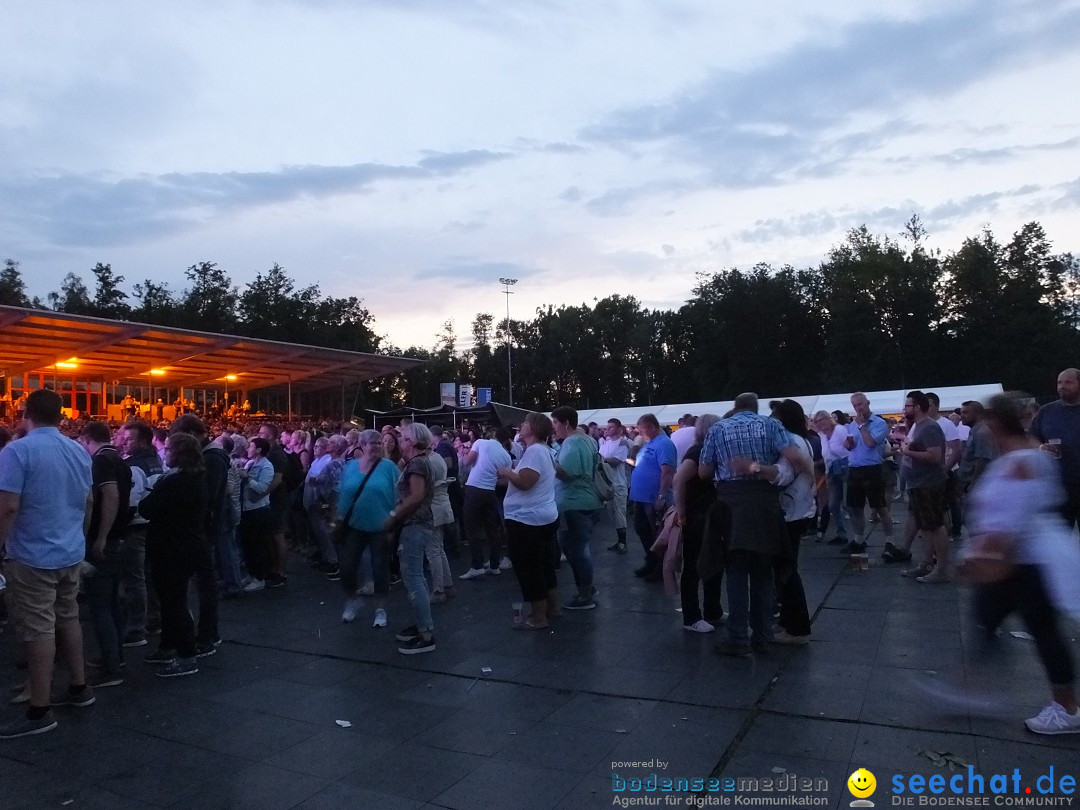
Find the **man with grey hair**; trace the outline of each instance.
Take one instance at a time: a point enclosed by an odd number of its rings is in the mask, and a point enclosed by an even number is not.
[[[733,414],[712,426],[706,436],[697,472],[703,480],[715,481],[718,501],[711,514],[727,542],[725,568],[729,601],[728,640],[717,645],[720,654],[747,657],[753,652],[765,654],[773,637],[772,623],[774,603],[773,573],[775,561],[786,553],[786,537],[779,490],[774,484],[780,473],[778,465],[781,458],[786,459],[796,470],[812,474],[812,461],[799,452],[793,440],[778,421],[758,414],[757,394],[743,393],[736,398]]]
[[[847,426],[846,449],[850,452],[847,492],[847,504],[852,516],[855,533],[855,538],[840,550],[845,555],[865,552],[867,535],[865,509],[867,503],[878,516],[887,544],[892,544],[893,526],[889,506],[886,502],[883,469],[884,454],[888,442],[889,426],[880,416],[872,413],[869,400],[862,392],[855,392],[850,399],[856,416]]]

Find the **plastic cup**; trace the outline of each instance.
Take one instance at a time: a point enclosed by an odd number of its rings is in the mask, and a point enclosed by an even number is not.
[[[1049,451],[1056,459],[1061,459],[1062,455],[1062,440],[1059,438],[1051,438],[1046,442],[1049,446]]]
[[[521,625],[524,620],[524,606],[522,602],[512,602],[513,620],[513,625]]]

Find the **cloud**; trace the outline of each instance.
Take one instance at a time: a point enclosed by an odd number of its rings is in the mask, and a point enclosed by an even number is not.
[[[614,188],[588,200],[585,204],[586,209],[595,215],[608,217],[619,216],[629,213],[640,198],[657,198],[692,190],[701,186],[701,183],[691,183],[682,180],[672,179],[666,180],[654,181],[636,186]]]
[[[430,170],[437,173],[452,173],[466,169],[485,165],[510,158],[511,154],[482,150],[471,150],[463,152],[448,152],[424,151],[425,156],[417,163],[421,168]]]
[[[703,81],[672,98],[615,111],[579,132],[583,141],[623,149],[658,144],[673,160],[688,161],[702,169],[714,185],[740,187],[772,185],[795,176],[829,176],[843,171],[853,158],[913,129],[893,112],[912,102],[943,99],[974,84],[1052,53],[1069,53],[1080,34],[1080,7],[1068,2],[1011,3],[997,0],[987,3],[971,3],[920,19],[862,21],[848,25],[831,37],[820,36],[743,72],[715,71]],[[867,118],[887,116],[880,124],[866,127]],[[625,188],[612,192],[624,202],[629,196]]]
[[[1061,195],[1051,203],[1051,207],[1056,210],[1069,209],[1080,206],[1080,177],[1071,181],[1056,185],[1055,189],[1061,189]]]
[[[414,274],[414,278],[421,281],[425,280],[446,279],[454,282],[459,286],[473,286],[482,283],[498,284],[499,277],[507,277],[521,279],[543,272],[541,269],[511,262],[486,261],[473,256],[448,256],[435,266],[421,270]]]
[[[576,186],[569,186],[558,195],[560,199],[569,202],[575,202],[579,201],[583,198],[584,194],[580,188]]]
[[[1065,140],[1031,144],[1011,144],[989,149],[985,148],[963,147],[946,152],[926,155],[907,155],[885,158],[886,163],[902,165],[922,165],[928,163],[935,163],[950,166],[957,166],[971,163],[979,165],[1008,162],[1032,154],[1073,150],[1080,146],[1080,135]]]
[[[59,174],[25,173],[0,177],[0,217],[21,224],[27,231],[39,233],[56,244],[98,246],[145,240],[181,231],[192,224],[236,211],[309,197],[318,198],[347,193],[366,193],[381,181],[430,179],[450,176],[508,158],[508,154],[479,150],[460,152],[428,152],[414,165],[357,164],[346,166],[287,166],[275,171],[251,172],[201,172],[121,177],[103,174]]]
[[[1045,190],[1040,185],[1030,184],[1011,189],[970,195],[956,199],[950,199],[929,207],[908,199],[895,205],[859,210],[823,210],[807,212],[793,217],[760,219],[752,227],[741,230],[732,235],[735,241],[752,244],[764,244],[793,239],[813,239],[830,234],[838,234],[863,225],[878,233],[896,233],[913,214],[918,215],[929,230],[940,229],[958,221],[981,215],[987,218],[998,210],[1000,202],[1036,195]],[[1080,178],[1076,182],[1078,199],[1080,203]]]
[[[477,220],[472,220],[466,222],[455,220],[446,224],[442,230],[448,233],[458,233],[463,234],[474,233],[484,228],[484,222]]]
[[[539,151],[556,154],[583,154],[589,151],[586,147],[579,145],[561,142],[552,142],[544,145]]]

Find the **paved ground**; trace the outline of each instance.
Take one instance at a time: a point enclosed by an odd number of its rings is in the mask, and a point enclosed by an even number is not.
[[[51,734],[0,743],[0,808],[48,807],[339,808],[596,808],[613,806],[612,778],[683,777],[826,778],[825,806],[848,807],[847,776],[861,766],[878,778],[878,807],[888,806],[891,775],[946,773],[921,752],[949,753],[984,774],[1020,771],[1034,776],[1049,769],[1080,776],[1080,737],[1041,738],[1026,732],[1021,722],[1045,703],[1046,684],[1030,642],[1005,634],[996,676],[1017,702],[1002,720],[941,716],[913,689],[913,680],[931,673],[969,676],[972,633],[963,617],[965,593],[959,587],[918,585],[873,558],[869,572],[850,572],[831,546],[804,543],[804,577],[814,619],[813,644],[747,660],[723,659],[712,653],[713,638],[684,632],[673,601],[631,575],[638,555],[616,556],[603,550],[614,534],[606,523],[599,526],[593,544],[601,595],[599,610],[566,615],[550,634],[514,632],[509,626],[516,587],[512,573],[459,584],[459,598],[436,608],[438,651],[408,658],[398,655],[392,632],[411,622],[401,586],[392,593],[389,629],[370,628],[370,610],[351,626],[341,626],[339,587],[318,577],[294,556],[289,587],[224,604],[221,649],[196,676],[162,683],[141,662],[142,650],[129,655],[127,684],[100,692],[96,707],[60,712],[60,728]],[[0,635],[0,669],[3,684],[16,681],[9,646]],[[559,577],[568,596],[571,575],[565,564]],[[654,761],[643,768],[612,764]]]

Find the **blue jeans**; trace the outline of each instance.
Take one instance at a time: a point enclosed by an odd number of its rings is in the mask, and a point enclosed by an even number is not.
[[[143,635],[148,622],[148,586],[146,570],[146,554],[145,550],[147,523],[129,527],[121,548],[122,562],[122,608],[125,619],[125,633]]]
[[[233,594],[239,593],[243,586],[243,574],[241,568],[241,558],[237,537],[237,527],[227,520],[220,535],[216,548],[217,562],[223,589],[228,593]]]
[[[767,644],[773,639],[772,626],[774,602],[774,591],[773,558],[759,553],[740,549],[729,552],[725,565],[730,615],[727,624],[729,639],[732,644],[744,646],[750,644],[750,631],[753,631],[753,644]]]
[[[309,505],[306,510],[309,534],[316,544],[323,561],[335,565],[339,563],[338,553],[330,533],[323,511],[321,503],[316,502]]]
[[[594,513],[598,510],[567,510],[562,513],[563,527],[559,537],[560,545],[573,572],[575,583],[581,593],[587,593],[593,584],[593,566],[589,544],[592,532]]]
[[[120,603],[119,586],[120,581],[119,558],[100,566],[95,574],[86,581],[87,602],[92,624],[104,667],[111,675],[119,674],[122,657],[122,650],[121,646],[124,634],[124,621]]]
[[[405,525],[401,531],[399,552],[402,578],[407,591],[418,630],[422,632],[434,630],[430,602],[430,596],[424,572],[425,550],[429,543],[434,542],[434,527],[427,525],[414,523]]]
[[[845,501],[845,490],[848,472],[848,467],[847,463],[839,464],[831,464],[827,473],[827,479],[830,497],[829,506],[831,517],[835,522],[837,537],[847,538],[847,532],[844,515]]]

